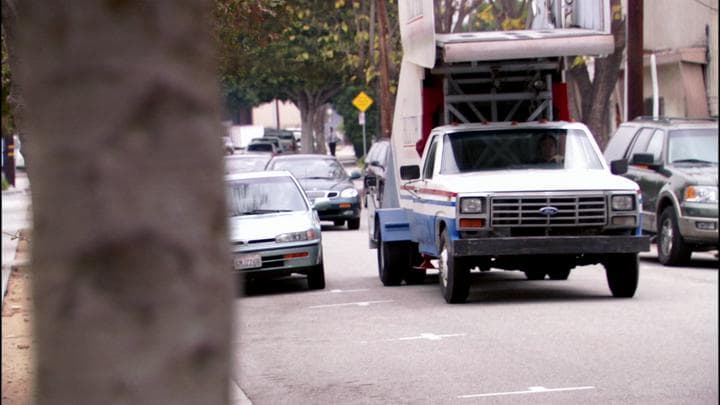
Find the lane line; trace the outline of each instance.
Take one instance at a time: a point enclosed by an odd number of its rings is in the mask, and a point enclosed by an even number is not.
[[[456,398],[463,399],[485,397],[497,396],[514,395],[520,395],[542,393],[553,392],[582,390],[595,389],[595,386],[568,387],[568,388],[549,388],[539,387],[529,387],[527,391],[500,392],[496,393],[479,394],[461,395]]]
[[[339,289],[334,289],[329,291],[331,293],[342,293],[359,292],[368,291],[368,289],[349,289],[345,290]]]
[[[454,334],[440,334],[426,333],[422,333],[418,336],[406,337],[385,339],[370,341],[360,341],[361,344],[367,344],[373,342],[391,342],[400,341],[419,340],[424,339],[422,340],[436,341],[451,337],[455,337],[468,336],[464,333]]]
[[[376,301],[368,301],[354,302],[334,304],[320,305],[312,306],[306,308],[310,309],[329,308],[335,307],[352,306],[356,306],[365,307],[374,304],[394,302],[394,300],[380,300]]]

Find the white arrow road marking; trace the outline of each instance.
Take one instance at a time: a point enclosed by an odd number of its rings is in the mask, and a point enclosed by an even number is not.
[[[329,291],[331,293],[342,293],[357,292],[368,291],[368,289],[350,289],[346,290],[338,289],[334,289]]]
[[[452,337],[466,336],[467,334],[464,333],[460,334],[446,334],[438,335],[431,333],[422,333],[418,336],[408,337],[395,338],[391,339],[385,339],[374,341],[377,342],[389,342],[398,341],[419,340],[423,339],[425,340],[436,341],[441,340],[445,338]],[[359,343],[365,344],[370,343],[369,341],[362,341]]]
[[[393,300],[380,300],[376,301],[369,301],[355,302],[335,304],[319,305],[307,307],[310,309],[327,308],[335,307],[350,306],[357,306],[364,307],[368,306],[372,304],[384,303],[393,302]]]
[[[494,393],[481,394],[461,395],[456,397],[462,399],[484,397],[496,396],[511,395],[519,395],[541,393],[552,392],[581,390],[596,389],[592,386],[571,387],[565,388],[547,388],[539,386],[532,386],[534,387],[529,387],[527,391],[502,392]]]

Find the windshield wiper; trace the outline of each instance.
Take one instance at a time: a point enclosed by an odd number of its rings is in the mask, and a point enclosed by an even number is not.
[[[675,160],[671,163],[696,163],[713,164],[714,162],[698,159],[678,159],[680,160]]]
[[[291,212],[291,210],[281,209],[256,209],[244,212],[243,212],[239,215],[257,215],[270,213]]]

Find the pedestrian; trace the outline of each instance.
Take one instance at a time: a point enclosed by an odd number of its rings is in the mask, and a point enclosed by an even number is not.
[[[335,132],[333,127],[329,127],[328,143],[331,155],[335,156],[336,152],[336,148],[338,137],[336,133]]]

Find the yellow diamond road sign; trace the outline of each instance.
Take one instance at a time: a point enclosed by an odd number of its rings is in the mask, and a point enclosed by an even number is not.
[[[362,90],[352,101],[353,105],[362,112],[364,112],[373,104],[373,99],[369,96]]]

